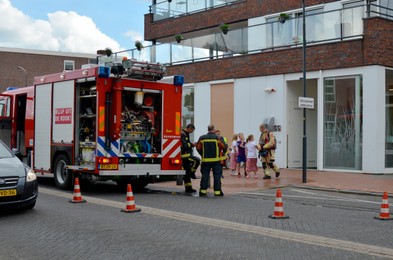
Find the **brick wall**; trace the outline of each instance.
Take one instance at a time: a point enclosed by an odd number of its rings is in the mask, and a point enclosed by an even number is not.
[[[215,80],[250,77],[300,72],[302,71],[302,47],[297,48],[291,48],[282,50],[268,51],[257,54],[243,55],[235,57],[225,58],[179,65],[171,66],[167,69],[168,75],[180,74],[185,76],[186,83],[203,82]],[[361,66],[363,65],[363,39],[359,39],[349,41],[310,46],[307,47],[307,70],[310,71]]]
[[[75,61],[75,68],[81,68],[82,65],[88,63],[88,58],[73,57],[59,56],[38,54],[34,54],[10,52],[0,52],[0,59],[1,63],[0,70],[0,92],[3,92],[8,86],[25,87],[25,73],[21,70],[16,68],[19,66],[23,67],[27,72],[27,81],[28,85],[32,85],[35,76],[46,75],[61,72],[64,68],[64,60],[71,60]]]
[[[313,71],[371,65],[381,65],[393,68],[393,21],[377,17],[372,18],[364,19],[364,32],[363,39],[356,39],[347,41],[317,45],[311,45],[307,46],[307,71]],[[168,67],[168,75],[180,74],[185,76],[186,83],[198,82],[202,82],[225,79],[251,77],[280,74],[302,72],[302,47],[298,48],[290,48],[279,50],[267,51],[256,54],[244,55],[227,58],[222,58],[186,64],[177,65]]]
[[[185,33],[207,28],[217,27],[220,23],[230,23],[247,20],[250,18],[263,16],[269,14],[281,12],[301,8],[301,0],[283,0],[279,1],[275,0],[244,0],[244,1],[206,11],[171,19],[153,22],[153,14],[145,14],[145,30],[144,35],[145,39],[150,41],[156,39],[174,35],[178,33]],[[306,5],[311,6],[319,4],[337,1],[338,0],[306,0]]]
[[[364,65],[382,65],[386,66],[393,67],[393,22],[382,18],[370,18],[364,20]]]

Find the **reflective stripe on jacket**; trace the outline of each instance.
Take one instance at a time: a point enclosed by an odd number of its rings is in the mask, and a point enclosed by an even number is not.
[[[200,137],[197,144],[197,150],[200,154],[202,158],[202,162],[208,163],[219,162],[222,160],[220,152],[224,151],[225,154],[225,145],[220,141],[218,136],[214,133],[209,133]]]

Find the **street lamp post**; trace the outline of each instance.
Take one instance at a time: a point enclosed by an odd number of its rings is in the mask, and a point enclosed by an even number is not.
[[[21,70],[25,73],[25,87],[27,87],[27,73],[26,69],[22,68],[24,67],[18,66],[17,68]]]
[[[303,24],[303,45],[302,43],[303,49],[303,97],[306,97],[306,86],[307,88],[306,79],[306,19],[305,4],[305,0],[302,0],[302,10],[303,16],[302,14]],[[307,114],[306,112],[306,108],[303,108],[303,143],[302,174],[302,182],[305,183],[307,182],[307,144],[306,125],[306,118]]]

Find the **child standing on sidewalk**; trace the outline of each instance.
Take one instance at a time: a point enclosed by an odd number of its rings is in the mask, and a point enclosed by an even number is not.
[[[238,141],[237,142],[238,154],[237,154],[238,172],[238,178],[241,178],[241,175],[240,170],[242,166],[243,163],[244,167],[244,174],[247,178],[246,167],[246,159],[245,146],[245,142],[243,133],[239,133],[238,137],[239,137]]]
[[[231,174],[232,176],[236,176],[237,160],[237,146],[238,134],[233,134],[232,141],[230,149],[230,164]]]
[[[257,153],[258,147],[254,140],[254,136],[252,134],[247,137],[246,142],[245,149],[246,147],[246,158],[247,156],[246,163],[246,174],[247,172],[246,178],[250,178],[250,173],[252,172],[254,173],[254,177],[256,180],[257,176],[257,170],[258,172],[257,163]]]

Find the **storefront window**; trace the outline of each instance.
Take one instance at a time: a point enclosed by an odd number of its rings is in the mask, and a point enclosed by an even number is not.
[[[362,158],[362,85],[360,76],[352,76],[349,77],[326,78],[324,81],[324,168],[330,169],[361,170]]]
[[[182,110],[182,127],[185,128],[189,123],[194,124],[194,87],[184,87],[183,90]],[[192,133],[190,136],[190,140],[194,140],[193,135]]]
[[[393,168],[393,71],[391,70],[386,70],[386,133],[385,156],[385,167],[388,168]]]

